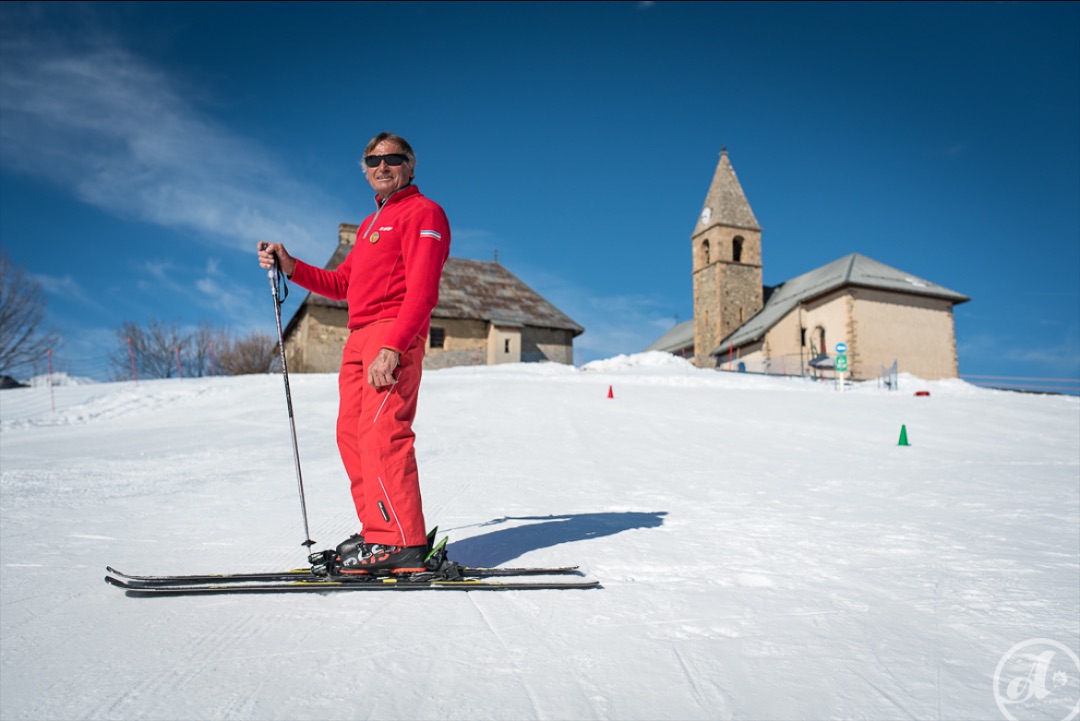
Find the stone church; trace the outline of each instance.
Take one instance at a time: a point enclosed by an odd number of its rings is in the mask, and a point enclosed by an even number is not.
[[[546,362],[573,364],[573,339],[584,332],[583,328],[498,263],[450,257],[447,261],[441,278],[439,303],[433,312],[424,361],[424,369],[466,365],[488,365],[517,362]],[[284,347],[289,370],[301,373],[337,372],[340,368],[342,351],[349,332],[346,301],[335,301],[309,292],[283,332]],[[352,249],[359,226],[344,223],[339,225],[337,248],[324,268],[335,270]]]
[[[691,238],[694,318],[676,326],[649,347],[690,357],[697,366],[797,376],[834,367],[837,342],[847,345],[848,377],[862,380],[876,378],[895,363],[899,370],[927,380],[959,376],[953,307],[970,299],[964,295],[856,253],[843,257],[771,288],[762,281],[762,231],[724,149]]]

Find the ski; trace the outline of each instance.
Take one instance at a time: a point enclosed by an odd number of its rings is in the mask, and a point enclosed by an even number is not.
[[[107,572],[133,586],[212,584],[243,584],[263,582],[296,581],[349,580],[355,577],[317,575],[307,568],[270,572],[198,574],[192,575],[130,575],[108,565]],[[566,575],[581,575],[578,566],[554,567],[495,568],[458,566],[456,570],[459,577],[471,579],[516,576]],[[360,576],[361,580],[372,578],[369,576]]]
[[[565,580],[566,575],[582,576],[578,566],[505,568],[463,566],[446,558],[446,538],[435,544],[437,528],[430,530],[427,539],[428,553],[424,563],[429,570],[396,574],[384,571],[372,573],[354,572],[342,567],[335,550],[325,550],[309,554],[310,567],[276,571],[177,575],[133,575],[107,565],[106,582],[133,595],[167,594],[251,593],[332,591],[449,589],[454,590],[502,590],[579,589],[599,587],[599,582],[586,580]],[[533,577],[528,581],[518,580],[492,581],[488,578]],[[536,581],[542,575],[550,578]]]
[[[302,580],[283,580],[248,583],[198,583],[141,585],[110,576],[105,576],[106,583],[124,590],[130,595],[194,595],[248,593],[314,592],[379,591],[451,590],[466,591],[553,590],[584,589],[600,588],[599,581],[494,581],[472,578],[450,580],[404,576],[400,578],[376,576],[350,578],[332,577],[314,577]]]

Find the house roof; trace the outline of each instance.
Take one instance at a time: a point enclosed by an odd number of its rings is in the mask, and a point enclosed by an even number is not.
[[[440,282],[439,301],[431,317],[454,319],[481,320],[503,325],[515,325],[568,330],[576,336],[584,332],[583,328],[498,263],[452,257],[447,259]],[[334,270],[341,264],[352,249],[357,226],[342,223],[339,229],[339,245],[325,266],[326,270]],[[326,307],[347,308],[347,301],[335,301],[310,292],[302,303]]]
[[[801,303],[846,286],[858,286],[943,299],[958,304],[971,300],[967,296],[879,262],[857,253],[853,253],[817,269],[796,277],[773,289],[764,307],[739,328],[723,339],[711,354],[722,353],[732,346],[737,347],[762,339],[766,333],[790,311]]]
[[[580,335],[584,329],[497,262],[449,258],[444,268],[441,282],[439,303],[432,313],[432,317],[482,320],[505,325],[523,325],[572,331],[574,336]]]
[[[694,325],[694,320],[690,319],[677,324],[649,346],[645,351],[662,351],[672,353],[678,353],[686,349],[693,347],[695,330]]]

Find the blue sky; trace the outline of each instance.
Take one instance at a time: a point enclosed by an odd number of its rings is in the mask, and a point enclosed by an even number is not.
[[[961,374],[1072,379],[1080,378],[1080,3],[623,3],[155,3],[4,3],[0,10],[0,243],[47,291],[47,322],[64,337],[56,359],[75,375],[103,374],[121,322],[159,320],[276,333],[267,279],[253,258],[257,240],[281,240],[298,256],[322,265],[334,250],[339,222],[357,223],[371,211],[371,193],[356,163],[368,138],[385,129],[408,137],[418,154],[417,185],[447,210],[453,229],[452,256],[498,260],[587,329],[576,343],[578,362],[641,351],[677,321],[692,317],[689,239],[722,148],[726,147],[763,232],[764,281],[771,286],[855,251],[972,297],[955,311]],[[283,308],[287,321],[303,296],[298,288]]]

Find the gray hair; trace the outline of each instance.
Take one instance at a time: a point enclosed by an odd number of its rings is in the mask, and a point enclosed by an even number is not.
[[[410,144],[402,137],[392,133],[386,132],[381,132],[369,141],[364,151],[364,156],[371,154],[372,150],[380,143],[384,141],[392,142],[396,144],[401,148],[403,153],[408,159],[408,163],[411,168],[415,168],[416,164],[416,156]]]

